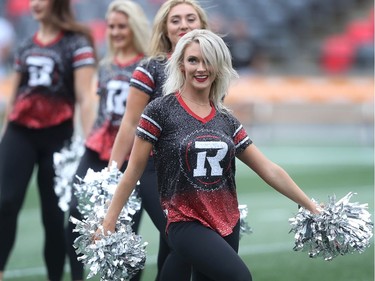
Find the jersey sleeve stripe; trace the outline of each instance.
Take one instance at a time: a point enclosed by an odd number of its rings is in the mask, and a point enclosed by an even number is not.
[[[233,135],[233,139],[236,135],[236,133],[237,135],[239,131],[243,129],[243,127],[241,124],[236,130]]]
[[[139,124],[137,128],[140,132],[142,132],[156,140],[158,139],[160,135],[162,130],[160,126],[152,119],[146,115],[142,114],[140,119]]]
[[[139,72],[142,73],[148,77],[150,81],[151,80],[153,84],[154,82],[153,76],[149,73],[149,71],[148,70],[141,66],[138,66],[135,70],[135,72]]]
[[[144,85],[144,87],[151,89],[155,89],[155,85],[154,80],[152,76],[147,70],[142,67],[137,67],[133,73],[133,75],[131,81],[140,85]]]
[[[132,78],[131,77],[130,83],[134,85],[135,84],[140,86],[142,90],[143,89],[146,89],[147,92],[152,92],[153,90],[154,89],[150,87],[138,80],[136,80]]]
[[[144,114],[141,114],[141,118],[144,119],[145,119],[151,123],[155,126],[158,127],[158,128],[161,132],[162,129],[160,125],[154,120],[148,116]]]
[[[95,60],[93,50],[91,47],[83,47],[81,48],[76,50],[73,55],[73,67],[76,68],[85,65],[91,65],[95,64]]]
[[[152,139],[157,141],[159,139],[155,137],[155,136],[143,129],[138,126],[137,129],[137,130],[145,135],[146,135]]]
[[[242,145],[243,144],[247,142],[248,140],[249,142],[249,137],[248,136],[245,138],[237,144],[235,145],[236,149]]]
[[[237,129],[234,135],[234,142],[237,148],[237,145],[243,143],[244,139],[245,141],[249,139],[249,138],[246,132],[242,126],[240,126],[238,131]]]
[[[81,54],[74,56],[74,62],[87,59],[88,58],[89,58],[93,59],[94,57],[92,53],[81,53]]]
[[[79,56],[83,54],[88,54],[86,53],[93,54],[94,52],[92,47],[85,46],[87,47],[83,47],[78,49],[74,51],[73,55],[74,57]]]
[[[85,58],[87,59],[82,59],[78,61],[76,61],[73,63],[73,67],[76,68],[80,67],[81,66],[90,65],[94,65],[95,63],[95,59],[93,58]]]

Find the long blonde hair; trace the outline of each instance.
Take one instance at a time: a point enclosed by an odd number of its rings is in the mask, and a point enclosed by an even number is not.
[[[163,87],[163,94],[166,95],[176,93],[177,91],[181,91],[185,83],[185,77],[180,68],[183,63],[186,48],[194,42],[199,44],[206,65],[210,65],[210,69],[212,69],[212,75],[215,77],[210,89],[209,98],[210,100],[219,111],[224,111],[225,107],[223,104],[223,100],[227,93],[232,80],[238,78],[238,74],[232,66],[231,54],[227,46],[221,37],[211,31],[207,30],[196,29],[186,34],[179,40],[171,57],[166,65],[166,73],[167,79]]]
[[[167,21],[168,15],[172,8],[180,4],[187,4],[192,6],[196,11],[200,19],[202,25],[200,29],[208,29],[208,19],[206,14],[203,8],[199,5],[197,1],[193,0],[168,0],[162,4],[155,16],[153,25],[151,41],[149,53],[153,57],[160,57],[165,58],[168,53],[172,51],[172,45],[167,35]]]
[[[133,33],[134,43],[135,48],[138,53],[147,54],[150,36],[150,29],[149,22],[141,6],[137,3],[133,1],[127,0],[114,0],[108,7],[106,14],[106,20],[111,12],[119,12],[125,14],[128,18],[129,26]],[[107,62],[112,61],[115,55],[115,50],[111,38],[107,33],[107,41],[108,49],[103,62]]]

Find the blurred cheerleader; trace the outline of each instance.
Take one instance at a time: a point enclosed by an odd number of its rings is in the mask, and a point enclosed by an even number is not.
[[[3,277],[3,272],[15,240],[18,215],[22,205],[30,179],[36,166],[36,177],[39,190],[45,239],[44,246],[44,257],[47,267],[48,280],[57,281],[62,279],[66,250],[64,232],[64,214],[58,206],[58,199],[54,191],[54,177],[53,154],[61,149],[65,143],[70,141],[73,135],[74,111],[76,103],[79,107],[83,131],[86,136],[94,120],[94,101],[91,88],[96,68],[96,61],[92,38],[88,29],[75,21],[69,0],[30,0],[30,9],[33,17],[39,24],[39,30],[19,46],[15,59],[15,90],[7,111],[6,121],[0,147],[0,281]]]
[[[126,109],[130,81],[132,73],[140,61],[144,58],[149,42],[149,24],[144,12],[138,4],[132,1],[124,0],[114,0],[109,6],[106,13],[108,52],[99,65],[97,94],[99,95],[99,106],[96,121],[85,143],[85,151],[75,174],[83,179],[89,168],[97,172],[107,167],[113,144],[121,122],[122,117]],[[66,233],[67,237],[67,243],[71,272],[72,280],[83,280],[84,270],[82,262],[77,260],[77,255],[73,246],[73,242],[80,235],[76,232],[72,232],[75,226],[72,222],[69,222]],[[146,187],[156,181],[156,173],[152,167],[153,163],[149,162],[149,167],[145,171],[141,178],[140,185]],[[81,220],[82,216],[77,208],[79,198],[73,195],[70,204],[69,215]],[[134,218],[133,231],[138,232],[141,215],[141,211],[139,211]],[[131,280],[139,280],[141,272]],[[126,160],[122,168],[123,171],[126,166]],[[77,182],[76,177],[72,182]]]

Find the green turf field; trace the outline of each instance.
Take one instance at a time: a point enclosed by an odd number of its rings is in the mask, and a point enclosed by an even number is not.
[[[243,237],[240,244],[240,253],[250,268],[255,281],[311,281],[315,280],[328,281],[374,281],[374,251],[373,244],[364,253],[340,256],[329,262],[318,259],[310,259],[306,253],[293,251],[293,235],[288,233],[290,229],[288,218],[292,217],[297,210],[296,205],[267,186],[252,172],[239,163],[237,175],[237,180],[240,204],[247,204],[249,210],[248,221],[254,232]],[[266,155],[284,167],[309,196],[320,201],[325,201],[335,193],[338,199],[352,191],[358,193],[350,200],[369,204],[369,211],[374,214],[374,173],[373,158],[374,152],[372,147],[259,147]],[[46,280],[44,266],[42,258],[42,248],[41,243],[43,239],[38,204],[38,199],[35,186],[31,185],[24,207],[20,216],[17,240],[5,274],[5,280],[22,281]],[[152,281],[155,271],[157,236],[155,230],[148,217],[144,215],[141,230],[144,240],[150,242],[147,247],[148,255],[143,281]],[[68,265],[64,281],[70,280]],[[95,277],[90,280],[100,280]]]

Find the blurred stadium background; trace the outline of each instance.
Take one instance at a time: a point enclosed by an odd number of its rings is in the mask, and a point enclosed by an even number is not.
[[[312,141],[335,142],[352,142],[363,145],[371,145],[373,141],[374,39],[374,3],[370,0],[287,0],[283,1],[257,0],[202,0],[201,3],[207,11],[212,29],[223,35],[232,51],[234,65],[241,75],[241,79],[233,86],[226,101],[245,124],[252,127],[253,134],[263,142],[282,141],[298,141],[302,138]],[[4,74],[0,76],[0,112],[2,112],[11,90],[10,76],[13,56],[17,43],[36,31],[37,27],[28,10],[28,0],[0,0],[0,16],[8,20],[14,28],[14,41],[9,55],[3,64]],[[105,52],[105,28],[104,13],[111,0],[72,0],[77,18],[91,27],[100,57]],[[162,0],[137,0],[143,6],[151,22]]]
[[[373,215],[374,207],[374,2],[369,0],[204,0],[200,2],[207,12],[213,29],[224,36],[232,52],[234,65],[242,76],[232,87],[225,101],[247,128],[252,139],[271,159],[281,164],[312,197],[322,201],[335,194],[340,198],[352,191],[359,193],[352,200],[367,203]],[[307,259],[306,253],[292,253],[293,239],[289,231],[287,220],[297,210],[293,204],[266,188],[258,178],[240,165],[238,171],[238,183],[240,202],[249,206],[249,223],[254,229],[254,233],[241,239],[241,254],[252,269],[258,281],[273,280],[284,281],[311,280],[374,281],[374,250],[373,245],[364,254],[339,257],[330,263]],[[32,182],[20,219],[18,239],[5,276],[7,280],[41,280],[44,270],[41,255],[42,232],[40,224],[37,193]],[[6,71],[0,78],[0,118],[3,118],[5,106],[11,91],[10,76],[12,72],[12,57],[18,42],[36,31],[37,27],[28,12],[28,0],[0,0],[0,16],[7,19],[15,30],[13,47],[3,67]],[[100,56],[105,52],[105,29],[104,12],[110,0],[72,0],[77,18],[91,27]],[[156,241],[153,228],[147,216],[144,216],[141,232],[148,244],[149,254],[144,280],[151,280],[155,270]],[[139,0],[151,21],[162,0]]]

